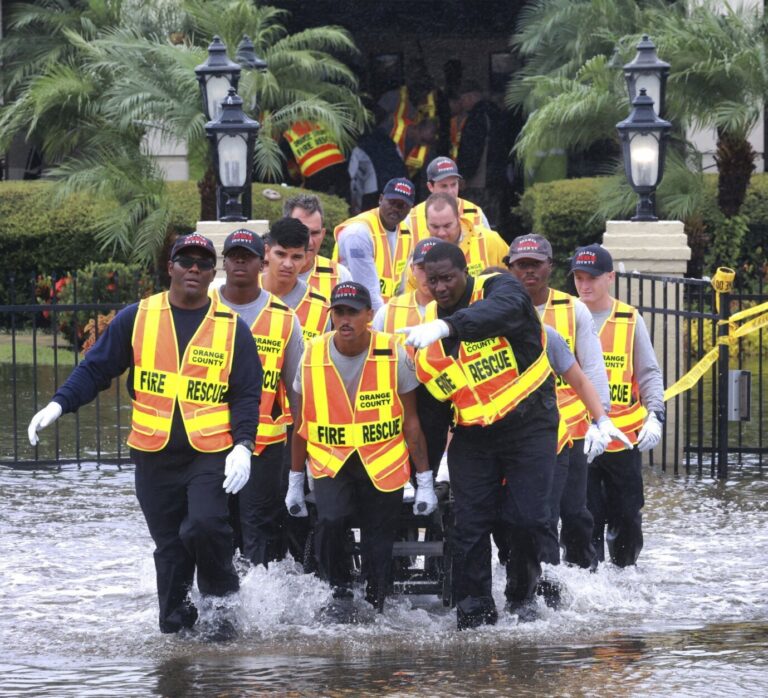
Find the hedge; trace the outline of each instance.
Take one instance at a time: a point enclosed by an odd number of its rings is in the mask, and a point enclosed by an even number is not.
[[[12,296],[10,289],[11,275],[15,276],[16,302],[34,302],[31,291],[33,278],[41,274],[63,275],[84,268],[92,263],[107,261],[107,255],[96,245],[93,221],[106,204],[84,194],[75,195],[59,205],[51,207],[53,183],[42,181],[0,182],[0,257],[4,263],[5,274],[0,275],[0,306],[9,303]],[[196,182],[167,182],[173,212],[169,233],[188,232],[194,230],[199,216],[199,197]],[[255,219],[275,220],[282,215],[282,206],[286,198],[307,191],[297,188],[258,184],[253,185],[253,215]],[[327,228],[332,231],[333,227],[349,216],[347,202],[333,196],[318,194],[322,200]],[[278,191],[284,197],[276,201],[269,200],[261,193],[268,188]]]

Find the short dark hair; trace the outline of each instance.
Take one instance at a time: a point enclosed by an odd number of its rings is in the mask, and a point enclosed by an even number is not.
[[[446,242],[441,242],[428,250],[424,258],[424,263],[439,262],[446,259],[451,261],[452,265],[459,270],[466,270],[467,266],[466,259],[463,252],[458,245]]]
[[[319,197],[313,194],[299,194],[289,198],[284,202],[283,209],[283,216],[290,217],[295,208],[300,208],[307,212],[307,214],[312,214],[316,212],[320,213],[321,219],[324,219],[324,213],[321,201]]]
[[[273,223],[266,238],[266,243],[272,245],[278,245],[285,248],[303,248],[306,252],[309,242],[309,229],[298,219],[287,217],[279,219]]]

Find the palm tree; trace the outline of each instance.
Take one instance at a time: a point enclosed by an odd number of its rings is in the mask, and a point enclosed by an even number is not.
[[[49,173],[58,180],[61,195],[85,189],[117,203],[99,221],[99,241],[114,253],[144,261],[151,260],[163,242],[173,213],[160,170],[145,148],[148,129],[187,144],[193,177],[202,178],[208,167],[209,157],[194,67],[205,60],[207,46],[215,32],[227,40],[232,52],[243,34],[248,34],[269,65],[268,73],[244,72],[239,89],[246,104],[260,103],[259,119],[263,124],[254,158],[259,176],[277,176],[283,164],[276,139],[293,121],[304,118],[323,121],[344,146],[350,143],[363,125],[366,114],[358,96],[356,76],[336,55],[350,55],[356,50],[348,32],[338,27],[313,28],[290,36],[284,28],[285,11],[243,0],[156,0],[140,2],[136,0],[46,0],[37,6],[19,5],[10,10],[10,39],[0,44],[0,57],[18,51],[6,66],[3,87],[6,106],[0,111],[0,147],[5,147],[17,132],[39,143],[48,162],[55,166]],[[98,14],[93,8],[110,8]]]

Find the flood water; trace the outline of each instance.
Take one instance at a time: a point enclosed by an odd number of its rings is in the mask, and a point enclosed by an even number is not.
[[[81,469],[26,471],[0,469],[0,560],[3,568],[0,589],[0,694],[11,696],[137,696],[352,695],[371,694],[463,696],[470,695],[766,695],[768,679],[768,482],[744,471],[727,484],[646,473],[645,548],[636,569],[620,570],[605,565],[595,574],[561,567],[550,570],[564,585],[564,604],[560,612],[542,608],[543,620],[521,626],[503,613],[498,626],[457,633],[454,614],[435,597],[403,596],[388,600],[384,614],[358,626],[323,626],[314,613],[328,598],[328,590],[318,579],[298,574],[291,561],[248,572],[243,578],[239,612],[244,629],[242,639],[230,644],[207,644],[198,639],[161,635],[157,628],[152,545],[133,494],[133,468],[86,466]],[[494,592],[498,606],[503,609],[503,570],[497,567]]]

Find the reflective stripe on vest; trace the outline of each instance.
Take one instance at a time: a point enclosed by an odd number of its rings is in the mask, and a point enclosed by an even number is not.
[[[466,119],[466,114],[451,117],[450,124],[450,157],[455,161],[457,158],[463,129]]]
[[[565,340],[571,352],[575,353],[576,331],[575,298],[569,294],[551,289],[549,294],[542,317],[544,324],[554,328]],[[561,418],[565,421],[571,439],[583,439],[590,425],[590,419],[586,407],[563,377],[557,375],[556,382],[556,391],[559,411]]]
[[[614,299],[612,310],[598,333],[602,348],[608,379],[611,405],[609,415],[615,426],[627,436],[634,445],[637,441],[637,433],[642,424],[647,412],[638,399],[639,394],[633,371],[635,325],[637,321],[637,312],[634,307]],[[626,448],[620,441],[614,440],[607,446],[606,451],[618,451]]]
[[[168,444],[175,406],[178,402],[190,446],[201,452],[218,452],[232,447],[228,405],[226,397],[233,356],[236,316],[213,298],[202,322],[190,339],[180,363],[176,334],[167,291],[144,299],[140,302],[133,328],[132,341],[134,365],[133,384],[135,395],[133,402],[132,426],[127,445],[142,451],[154,452],[162,450]]]
[[[384,332],[392,334],[399,343],[404,345],[406,334],[396,333],[396,330],[421,324],[423,320],[417,303],[415,291],[395,296],[385,305],[384,320]],[[405,346],[406,350],[412,359],[415,355],[415,349],[411,346]]]
[[[486,239],[482,227],[474,227],[470,235],[465,236],[460,245],[464,252],[467,263],[467,271],[469,275],[476,277],[480,276],[485,269],[491,266]]]
[[[405,163],[411,178],[423,168],[429,149],[429,145],[419,145],[412,148],[405,159]],[[420,105],[417,109],[418,114],[417,123],[425,119],[436,119],[437,113],[435,91],[430,91],[427,96],[425,102]]]
[[[374,250],[374,261],[379,278],[382,299],[386,302],[395,294],[401,280],[412,246],[412,236],[409,229],[405,228],[402,223],[398,227],[397,241],[394,257],[391,253],[386,230],[382,226],[378,213],[378,207],[360,214],[343,222],[334,229],[334,236],[338,242],[346,227],[354,223],[363,223],[370,229]],[[338,259],[338,244],[334,250],[334,260]]]
[[[452,400],[457,425],[488,425],[500,420],[543,384],[552,371],[546,355],[546,333],[542,332],[543,351],[529,367],[519,374],[515,356],[509,341],[504,337],[497,337],[475,342],[461,342],[457,359],[446,355],[441,341],[435,342],[416,353],[416,373],[418,378],[435,398],[441,401]],[[469,306],[484,297],[484,284],[492,275],[477,277]],[[428,322],[437,318],[437,307],[434,301],[427,306],[424,322]]]
[[[357,452],[374,486],[381,491],[394,491],[404,486],[410,475],[409,459],[403,431],[403,407],[397,392],[397,345],[392,335],[372,331],[370,344],[352,407],[343,381],[330,356],[330,345],[334,333],[328,333],[311,341],[307,346],[302,363],[303,418],[300,435],[307,440],[307,452],[310,469],[314,477],[334,477],[352,454]]]
[[[320,295],[327,299],[330,299],[332,290],[335,285],[339,283],[340,274],[338,267],[338,263],[324,256],[316,255],[314,266],[307,279],[307,284],[309,288],[314,290]]]
[[[413,207],[409,215],[408,225],[413,237],[415,244],[425,238],[430,237],[430,233],[427,225],[425,201]],[[470,229],[483,225],[483,213],[481,208],[472,202],[456,197],[460,220],[464,221]]]
[[[321,125],[306,121],[294,123],[289,130],[285,131],[284,136],[290,147],[298,164],[303,177],[308,178],[333,165],[345,163],[345,158],[338,146],[333,140],[329,131]]]
[[[330,310],[330,304],[326,297],[315,292],[308,287],[302,299],[294,310],[301,326],[304,340],[307,341],[325,333],[328,322],[328,317]]]
[[[405,140],[407,128],[412,122],[407,116],[408,108],[408,90],[406,86],[401,86],[399,90],[399,99],[395,110],[393,114],[393,125],[390,134],[390,138],[396,145],[402,157],[405,149]]]

